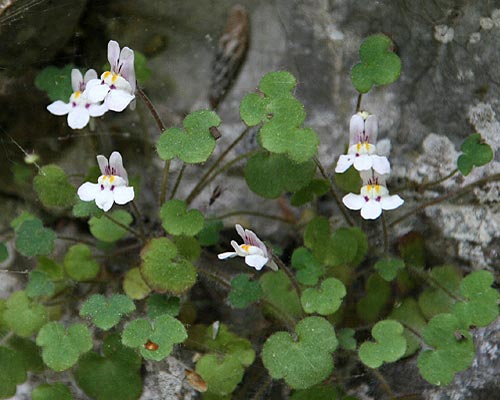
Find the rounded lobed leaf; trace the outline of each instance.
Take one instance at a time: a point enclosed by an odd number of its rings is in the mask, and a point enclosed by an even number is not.
[[[206,110],[200,110],[190,114],[184,119],[183,124],[185,130],[178,128],[171,128],[162,133],[157,144],[157,151],[160,157],[164,160],[170,160],[176,157],[187,163],[191,164],[205,162],[211,155],[215,147],[215,140],[210,131],[210,127],[218,127],[221,122],[220,118],[215,112]]]
[[[105,296],[98,294],[94,294],[84,302],[80,310],[80,317],[89,317],[96,326],[104,330],[108,330],[119,323],[123,316],[132,312],[136,309],[134,302],[127,296],[119,294],[114,294],[107,298]]]
[[[36,192],[43,205],[47,207],[68,207],[72,205],[74,201],[76,193],[76,189],[69,181],[63,169],[56,165],[48,165],[41,168],[38,175],[34,179],[33,184]]]
[[[314,257],[309,250],[304,247],[300,247],[295,249],[292,255],[291,260],[292,267],[297,270],[296,277],[297,281],[302,284],[310,286],[313,286],[317,284],[320,277],[325,273],[325,269]]]
[[[278,71],[266,74],[261,80],[259,85],[259,89],[266,95],[270,97],[286,97],[290,96],[290,91],[294,88],[296,84],[296,80],[294,76],[290,73],[286,71]]]
[[[34,341],[24,338],[17,336],[12,336],[7,342],[8,346],[12,349],[16,351],[17,355],[15,356],[20,359],[23,363],[25,369],[32,372],[37,373],[41,373],[45,368],[39,349],[36,345]]]
[[[163,228],[169,233],[173,235],[180,235],[193,236],[200,232],[204,225],[204,218],[202,213],[197,210],[191,210],[187,211],[187,207],[185,201],[174,199],[168,201],[163,204],[160,210],[160,216]]]
[[[400,259],[394,258],[387,258],[379,260],[375,263],[374,268],[379,274],[382,278],[389,282],[395,279],[397,275],[400,270],[404,269],[405,265],[404,261]]]
[[[196,372],[201,376],[208,386],[207,394],[213,394],[217,396],[224,396],[228,395],[234,391],[243,378],[244,368],[235,356],[226,356],[222,358],[214,354],[206,354],[200,358],[196,364]]]
[[[133,268],[128,270],[124,278],[123,285],[123,289],[126,295],[132,299],[137,300],[141,300],[148,296],[151,291],[151,289],[144,280],[140,272],[140,268]]]
[[[84,244],[77,244],[70,247],[64,258],[64,267],[69,277],[77,281],[87,281],[96,277],[99,272],[100,268],[99,264],[93,259],[90,247]]]
[[[153,294],[147,298],[147,309],[148,317],[152,319],[156,318],[164,314],[167,314],[174,317],[178,315],[180,310],[180,297],[168,297],[164,295],[157,294]]]
[[[52,66],[47,67],[38,73],[35,79],[35,86],[40,90],[46,92],[51,101],[61,100],[62,101],[67,102],[72,94],[71,77],[71,72],[74,67],[71,63],[59,69],[59,68]]]
[[[393,319],[401,323],[405,326],[405,330],[404,335],[407,342],[407,348],[404,357],[407,357],[415,353],[421,346],[421,339],[419,335],[426,323],[424,316],[423,316],[416,300],[412,298],[405,298],[403,302],[396,305],[390,314],[388,318]]]
[[[52,384],[42,384],[33,389],[32,394],[32,400],[72,400],[73,398],[71,392],[67,386],[59,382]]]
[[[29,257],[40,255],[47,255],[52,253],[56,236],[52,229],[44,228],[42,222],[36,218],[30,218],[25,220],[16,229],[16,238],[15,245],[17,250],[24,256]]]
[[[78,218],[93,217],[101,217],[104,213],[103,209],[98,208],[94,201],[83,201],[77,197],[76,202],[72,210],[73,215]]]
[[[240,105],[240,114],[241,118],[247,126],[253,126],[257,125],[268,118],[268,113],[266,109],[269,102],[269,99],[262,96],[256,93],[250,93],[244,97]]]
[[[28,297],[33,298],[43,296],[47,296],[49,297],[53,295],[55,291],[55,285],[47,274],[41,271],[34,270],[30,272],[28,276],[29,280],[26,287],[26,293]]]
[[[141,253],[142,262],[140,267],[141,273],[146,283],[154,290],[161,292],[168,292],[177,295],[184,293],[188,290],[195,284],[197,275],[195,267],[187,260],[177,258],[177,248],[171,241],[166,238],[154,238],[143,249]]]
[[[203,228],[198,234],[197,236],[200,246],[212,246],[218,244],[220,240],[220,232],[223,228],[223,222],[219,220],[215,220],[211,221],[205,221],[205,224]]]
[[[295,389],[306,389],[326,379],[331,373],[333,369],[333,362],[332,353],[337,348],[338,342],[336,338],[334,329],[328,321],[320,317],[307,317],[298,323],[296,327],[297,341],[293,340],[288,332],[278,332],[272,335],[266,340],[262,352],[262,358],[264,365],[274,379],[279,379],[283,378],[288,385]]]
[[[340,347],[346,350],[355,350],[357,345],[356,339],[354,338],[355,330],[350,328],[343,328],[338,331],[337,334],[338,339]]]
[[[381,278],[378,274],[374,273],[369,277],[365,287],[366,294],[365,297],[361,298],[356,306],[356,310],[359,317],[366,322],[372,322],[376,321],[379,315],[387,305],[389,301],[391,293],[391,287],[389,283]]]
[[[252,303],[256,302],[262,297],[263,293],[262,289],[259,282],[250,280],[249,276],[245,274],[240,274],[232,279],[231,284],[231,291],[229,295],[229,300],[232,306],[236,308],[245,308]]]
[[[332,314],[338,310],[342,302],[343,297],[346,295],[346,288],[342,282],[335,278],[328,278],[322,282],[319,289],[309,288],[302,293],[301,302],[303,308],[306,313],[317,313],[321,315],[328,315]]]
[[[1,346],[0,347],[0,369],[2,372],[0,375],[0,398],[8,398],[15,395],[17,385],[23,383],[27,378],[27,374],[23,363],[17,352],[11,349]]]
[[[309,202],[313,201],[315,196],[319,198],[324,195],[330,190],[330,186],[327,180],[321,179],[313,179],[307,186],[301,189],[294,194],[291,199],[291,204],[296,207],[301,206]]]
[[[284,272],[280,270],[276,272],[269,271],[261,275],[259,281],[263,292],[263,296],[277,309],[282,313],[294,317],[298,317],[302,314],[300,302],[299,298],[291,282]],[[274,312],[271,308],[269,312]]]
[[[115,223],[104,215],[100,217],[92,217],[89,221],[89,226],[91,234],[97,239],[103,242],[110,243],[116,242],[127,235],[128,231]],[[133,218],[131,214],[124,210],[116,210],[111,213],[111,218],[128,227],[132,222]]]
[[[42,304],[38,304],[29,299],[25,291],[17,291],[8,298],[5,303],[5,309],[2,318],[8,328],[12,330],[16,334],[23,337],[28,337],[37,332],[43,324],[47,323],[48,317],[48,313],[46,308]]]

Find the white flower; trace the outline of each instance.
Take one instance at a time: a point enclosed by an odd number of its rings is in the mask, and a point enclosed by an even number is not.
[[[265,245],[251,230],[245,229],[240,225],[236,223],[235,227],[238,233],[242,238],[245,243],[239,246],[235,240],[231,241],[231,244],[235,251],[222,253],[218,255],[219,260],[230,258],[237,256],[245,257],[245,263],[259,271],[266,265],[270,267],[272,270],[277,271],[278,267],[272,259],[272,255],[270,250]]]
[[[91,117],[97,117],[101,116],[108,110],[107,106],[98,101],[93,101],[88,98],[86,87],[89,81],[97,78],[97,74],[95,70],[91,69],[86,72],[84,78],[78,69],[72,69],[71,78],[73,92],[69,100],[69,104],[59,100],[54,102],[47,106],[47,110],[53,114],[59,116],[67,114],[68,125],[73,129],[82,129],[87,125]]]
[[[94,79],[88,82],[88,95],[91,100],[96,101],[104,101],[104,103],[111,111],[121,112],[126,108],[135,97],[136,80],[134,66],[134,51],[125,46],[120,52],[119,44],[115,41],[111,40],[108,44],[108,60],[110,64],[110,71],[106,71],[101,75],[101,79]]]
[[[379,217],[383,210],[392,210],[397,208],[403,204],[404,200],[398,195],[389,195],[389,192],[385,185],[383,177],[378,176],[374,176],[368,180],[364,180],[364,186],[362,187],[359,195],[350,193],[343,197],[342,201],[346,207],[352,210],[361,210],[361,216],[365,219],[375,219]]]
[[[106,212],[112,207],[113,203],[121,205],[128,203],[134,199],[134,188],[128,185],[128,178],[127,173],[123,166],[122,157],[120,153],[115,151],[111,155],[108,162],[107,158],[102,155],[97,155],[97,160],[102,174],[98,179],[98,183],[96,184],[89,182],[82,184],[76,192],[82,201],[95,201],[97,206]]]
[[[367,115],[367,113],[358,113],[353,115],[350,121],[350,139],[348,153],[340,156],[335,169],[335,173],[344,173],[352,164],[359,171],[365,171],[373,168],[378,174],[386,174],[390,173],[390,165],[387,157],[377,155],[376,141],[378,132],[377,118],[373,115]]]

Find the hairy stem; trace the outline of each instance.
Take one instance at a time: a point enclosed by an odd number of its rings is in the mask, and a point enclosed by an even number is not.
[[[180,171],[175,182],[172,192],[169,198],[169,199],[173,199],[174,198],[184,174],[184,172],[186,168],[186,164],[184,162],[181,167]]]
[[[356,112],[359,112],[361,110],[362,96],[363,96],[362,93],[359,93],[357,100],[356,108]]]
[[[293,273],[285,264],[280,258],[274,255],[273,256],[273,260],[275,261],[279,268],[283,270],[290,280],[300,299],[301,295],[302,295],[302,291],[298,282],[296,279],[295,275]]]
[[[171,161],[170,160],[166,160],[164,166],[162,176],[162,180],[160,193],[159,200],[160,206],[165,202],[166,196],[166,192],[168,183],[168,179]]]
[[[96,247],[96,243],[95,243],[92,241],[80,238],[76,238],[69,236],[62,235],[58,235],[57,238],[58,239],[66,241],[78,243],[82,243],[92,247]]]

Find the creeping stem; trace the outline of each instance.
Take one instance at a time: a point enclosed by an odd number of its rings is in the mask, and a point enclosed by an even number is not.
[[[275,261],[279,268],[283,270],[286,275],[287,275],[295,289],[300,299],[302,292],[302,291],[295,276],[291,270],[286,266],[280,258],[274,255],[273,256],[273,260]]]

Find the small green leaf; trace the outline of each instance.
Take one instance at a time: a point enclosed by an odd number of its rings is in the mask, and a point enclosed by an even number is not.
[[[38,255],[49,255],[53,250],[54,242],[56,238],[55,234],[51,229],[45,228],[40,220],[35,218],[26,220],[16,229],[16,240],[15,245],[17,250],[23,255],[27,257],[30,257]]]
[[[197,273],[195,267],[188,261],[178,257],[177,248],[171,241],[166,238],[154,238],[143,249],[141,253],[142,263],[140,269],[145,282],[154,290],[160,292],[168,292],[178,296],[190,289],[196,282]]]
[[[151,291],[151,289],[144,280],[140,272],[140,268],[132,268],[126,272],[123,283],[123,289],[126,295],[132,299],[136,300],[140,300],[146,298]]]
[[[32,400],[73,400],[70,389],[62,383],[58,382],[52,384],[42,384],[36,387],[32,392]]]
[[[212,135],[209,129],[220,125],[221,121],[219,117],[215,112],[206,110],[200,110],[190,114],[184,119],[183,124],[185,130],[175,127],[166,130],[160,137],[157,144],[157,151],[161,159],[166,160],[170,160],[176,157],[187,163],[192,164],[204,162],[210,157],[215,147],[215,139]]]
[[[290,91],[294,88],[296,84],[296,80],[294,76],[290,73],[286,71],[278,71],[266,74],[261,80],[259,86],[260,90],[266,95],[270,97],[286,97],[290,96]]]
[[[493,149],[486,143],[484,141],[479,133],[469,136],[463,143],[461,147],[462,155],[458,158],[457,165],[460,172],[465,176],[469,174],[474,166],[479,167],[488,164],[493,158]]]
[[[164,295],[156,294],[152,294],[147,300],[147,309],[148,317],[152,319],[156,318],[164,314],[167,314],[173,317],[178,316],[180,309],[180,301],[179,297],[169,297]]]
[[[232,306],[236,308],[245,308],[252,303],[256,302],[262,297],[263,293],[262,289],[259,282],[250,280],[248,275],[244,274],[240,274],[231,280],[231,291],[229,295],[229,300]]]
[[[318,282],[319,278],[325,273],[325,269],[314,257],[309,250],[303,247],[298,247],[300,248],[295,249],[292,255],[291,260],[292,267],[297,270],[296,277],[297,281],[302,284],[310,286],[315,286]]]
[[[248,187],[254,192],[260,196],[266,198],[277,198],[284,192],[294,192],[299,190],[306,186],[311,180],[314,174],[316,167],[315,163],[311,160],[301,163],[295,163],[284,155],[278,154],[269,154],[265,152],[260,152],[249,158],[245,170],[245,177]]]
[[[147,60],[144,54],[134,49],[134,67],[137,81],[141,86],[144,85],[149,78],[152,72],[147,66]]]
[[[2,263],[8,259],[9,255],[7,247],[4,243],[0,242],[0,263]]]
[[[138,400],[141,395],[142,389],[142,380],[140,371],[142,362],[140,356],[135,351],[124,346],[120,342],[120,336],[116,333],[105,338],[102,348],[102,356],[94,352],[86,353],[79,361],[74,374],[77,384],[87,395],[93,399],[104,400]]]
[[[78,281],[87,281],[95,278],[99,272],[100,268],[99,264],[93,259],[90,247],[84,244],[77,244],[70,247],[64,258],[64,267],[69,277]]]
[[[93,201],[83,201],[77,198],[73,207],[72,212],[74,216],[78,218],[93,217],[101,217],[104,213],[104,211],[97,207],[96,203]]]
[[[267,119],[268,114],[266,109],[269,99],[259,95],[258,93],[250,93],[244,97],[240,105],[240,115],[242,119],[247,126],[253,126],[257,125],[263,121]]]
[[[33,184],[36,192],[43,205],[47,207],[68,207],[73,204],[76,192],[75,188],[69,181],[63,169],[56,165],[51,164],[41,168],[38,175],[34,179]]]
[[[169,233],[173,235],[179,235],[194,236],[204,227],[204,218],[202,213],[197,210],[191,210],[187,211],[185,201],[174,199],[168,201],[163,204],[160,210],[160,216],[163,228]]]
[[[265,297],[268,301],[275,306],[269,310],[270,313],[275,312],[273,308],[279,309],[281,313],[294,317],[298,317],[302,314],[300,300],[289,279],[282,270],[275,272],[270,271],[261,275],[259,281]]]
[[[343,173],[335,173],[334,178],[335,184],[346,193],[359,193],[363,183],[359,173],[352,165],[348,170]]]
[[[119,323],[122,317],[130,313],[136,309],[134,302],[127,296],[119,294],[114,294],[107,298],[105,296],[98,294],[94,294],[84,302],[80,310],[80,316],[90,318],[94,324],[101,329],[108,330]]]
[[[0,375],[0,398],[8,398],[15,395],[17,385],[25,382],[27,378],[27,374],[22,361],[17,352],[11,349],[1,346],[0,347],[0,369],[2,372]]]
[[[220,220],[215,220],[211,221],[205,221],[205,224],[202,230],[197,234],[199,244],[204,247],[211,246],[218,244],[220,240],[220,232],[223,228],[223,222]]]
[[[398,245],[400,254],[406,265],[420,268],[424,268],[426,264],[426,256],[425,243],[423,235],[417,232],[413,231],[400,238]]]
[[[350,328],[343,328],[338,331],[337,334],[338,339],[340,347],[346,350],[355,350],[356,348],[357,343],[355,337],[354,339],[355,330]]]
[[[396,305],[388,318],[393,319],[403,324],[405,328],[404,336],[405,336],[407,343],[407,348],[404,357],[407,357],[415,353],[421,346],[421,339],[419,335],[426,323],[424,316],[423,316],[416,300],[412,298],[405,298],[402,303]]]
[[[22,213],[11,221],[10,226],[17,232],[22,224],[24,222],[30,220],[38,220],[34,215],[28,212],[24,211]]]
[[[35,303],[29,299],[25,291],[17,291],[10,296],[6,301],[5,305],[5,309],[3,313],[3,320],[7,326],[9,328],[16,334],[23,337],[28,337],[37,332],[43,324],[47,322],[48,316],[47,310],[43,305]]]
[[[79,323],[71,325],[67,330],[61,322],[50,322],[42,327],[36,339],[36,344],[42,348],[42,357],[46,365],[55,371],[63,371],[72,367],[78,360],[80,355],[91,350],[93,344],[91,335],[89,329],[84,325]]]
[[[95,238],[103,242],[112,243],[117,241],[127,235],[128,231],[115,223],[104,215],[101,217],[92,217],[89,221],[90,232]],[[112,218],[123,225],[128,226],[132,223],[133,219],[131,214],[124,210],[116,210],[110,214]]]
[[[71,72],[74,67],[71,63],[60,69],[52,66],[47,67],[37,74],[35,78],[35,86],[40,90],[46,92],[51,101],[61,100],[67,103],[73,91],[71,83]]]
[[[55,291],[55,285],[47,274],[41,271],[34,270],[29,273],[29,279],[28,283],[26,287],[26,293],[28,297],[33,298],[43,296],[47,296],[49,297],[53,295]]]
[[[371,368],[378,368],[385,362],[394,362],[401,358],[405,353],[407,344],[403,334],[404,328],[399,322],[391,320],[384,320],[375,324],[372,330],[372,336],[376,341],[376,343],[370,342],[364,342],[359,349],[359,357],[364,364]]]
[[[139,349],[140,353],[144,358],[156,361],[160,361],[166,357],[171,353],[174,344],[181,343],[187,338],[187,333],[182,323],[173,317],[167,314],[163,314],[155,319],[152,326],[147,320],[141,319],[134,320],[125,327],[122,336],[122,343],[126,346]],[[149,343],[155,344],[154,348],[147,349]]]
[[[329,376],[333,369],[333,361],[332,354],[338,344],[333,326],[326,320],[320,317],[308,317],[299,322],[295,329],[298,340],[294,340],[288,332],[277,332],[270,336],[264,344],[262,352],[262,360],[266,368],[274,379],[284,379],[287,384],[295,389],[305,389],[321,382]]]
[[[379,315],[388,303],[391,293],[391,287],[389,283],[381,278],[379,275],[374,273],[369,277],[365,287],[366,293],[365,297],[361,298],[358,302],[356,309],[358,316],[363,320],[367,322],[372,322],[376,321]]]
[[[374,266],[375,269],[379,274],[382,278],[389,282],[395,279],[399,271],[405,267],[404,261],[400,259],[394,258],[386,258],[378,261]]]
[[[9,347],[16,351],[17,357],[21,359],[24,365],[25,369],[35,373],[41,373],[45,368],[43,361],[40,354],[40,349],[36,346],[35,342],[29,339],[24,338],[17,336],[13,336],[7,342]]]
[[[394,46],[390,38],[382,34],[376,34],[368,37],[361,44],[359,52],[361,63],[355,65],[351,70],[351,81],[356,90],[361,93],[367,93],[373,85],[387,85],[397,80],[401,73],[401,60],[393,51]]]
[[[173,241],[177,247],[178,255],[193,263],[197,261],[201,254],[201,248],[199,244],[198,240],[193,237],[189,236],[174,236]]]
[[[216,395],[217,396],[223,396],[228,395],[234,391],[243,378],[244,368],[235,356],[226,356],[222,358],[215,354],[206,354],[200,358],[196,364],[196,371],[203,379],[207,384],[208,388],[207,393]]]
[[[291,199],[291,204],[296,207],[301,206],[309,202],[313,201],[314,197],[319,197],[325,194],[329,191],[330,187],[329,183],[323,179],[313,179],[307,186],[301,189],[294,194]]]
[[[301,303],[303,308],[306,313],[317,313],[321,315],[328,315],[332,314],[338,310],[342,302],[343,297],[346,295],[346,288],[342,282],[335,278],[328,278],[322,282],[319,289],[309,288],[304,291],[301,298]]]

